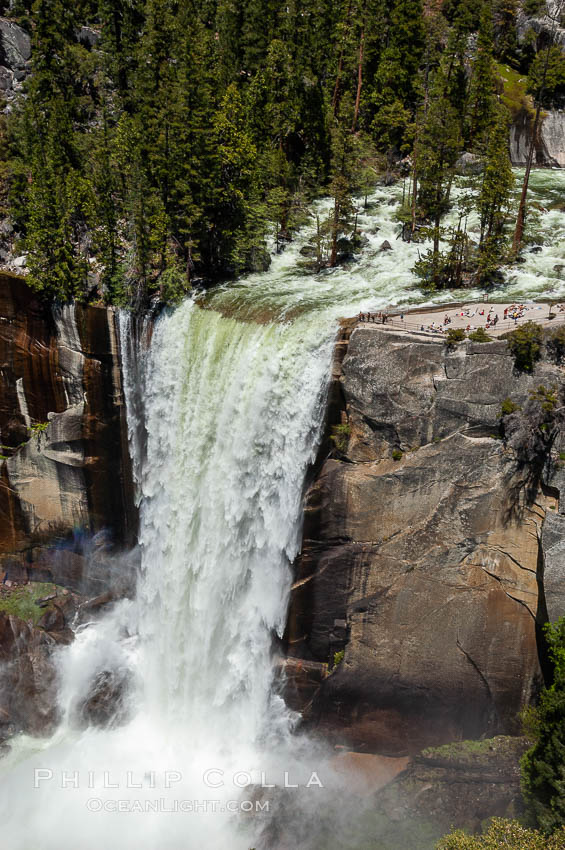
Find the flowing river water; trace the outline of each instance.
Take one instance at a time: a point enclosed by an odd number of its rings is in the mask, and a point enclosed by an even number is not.
[[[327,836],[320,784],[341,795],[329,754],[293,733],[297,719],[279,695],[274,672],[274,645],[283,632],[291,583],[291,563],[299,550],[304,479],[318,446],[338,317],[387,307],[459,300],[462,294],[450,291],[433,297],[418,290],[411,269],[422,247],[401,242],[395,215],[403,186],[376,189],[358,223],[368,241],[355,263],[313,276],[302,269],[300,250],[313,231],[313,223],[273,261],[270,270],[218,288],[204,298],[205,309],[194,299],[158,319],[149,345],[136,344],[129,315],[119,317],[131,453],[139,501],[141,570],[136,600],[122,600],[101,621],[81,627],[72,646],[59,651],[61,725],[48,741],[20,736],[0,763],[1,846],[7,850],[130,850],[241,850],[271,846],[379,848],[389,844],[355,838],[351,811],[341,813],[347,839]],[[537,171],[532,175],[532,199],[548,211],[539,214],[536,252],[525,251],[525,263],[507,272],[499,297],[523,300],[539,297],[565,299],[565,216],[558,206],[565,202],[565,172]],[[109,670],[128,683],[127,715],[113,728],[86,728],[77,721],[79,707],[97,674]],[[297,795],[292,840],[281,838],[270,813],[260,808],[266,800],[275,805],[291,793]],[[379,250],[386,239],[393,250]],[[465,291],[468,301],[481,294]]]

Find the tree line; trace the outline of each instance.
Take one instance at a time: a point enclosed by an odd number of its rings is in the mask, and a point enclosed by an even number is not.
[[[154,292],[167,302],[181,298],[199,278],[209,281],[268,266],[267,237],[281,248],[303,220],[308,201],[323,192],[333,197],[333,212],[320,226],[319,265],[339,262],[339,238],[351,231],[355,196],[382,172],[393,173],[401,159],[411,157],[410,189],[401,213],[409,239],[423,232],[434,246],[416,268],[428,287],[462,286],[471,274],[487,281],[506,257],[508,216],[512,178],[508,156],[508,114],[494,62],[510,61],[530,74],[539,109],[564,95],[563,55],[559,49],[518,46],[516,32],[517,1],[445,0],[439,7],[416,0],[306,0],[130,0],[12,0],[3,10],[29,31],[32,41],[32,71],[20,101],[4,119],[0,148],[6,205],[28,257],[29,282],[47,297],[63,300],[103,297],[108,302],[142,304]],[[455,164],[462,150],[473,152],[483,163],[482,176],[461,209],[459,228],[446,234],[441,222],[451,206]],[[480,212],[480,246],[472,246],[465,230],[466,215],[473,206]]]

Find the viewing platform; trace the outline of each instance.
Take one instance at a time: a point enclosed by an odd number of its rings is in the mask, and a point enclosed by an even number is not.
[[[469,302],[409,309],[402,311],[395,308],[394,312],[381,311],[373,313],[360,313],[357,317],[357,323],[381,329],[389,329],[445,338],[449,329],[461,329],[469,333],[481,328],[494,338],[499,337],[530,321],[545,327],[554,327],[565,322],[565,303],[545,302],[493,302],[485,300],[480,302]]]

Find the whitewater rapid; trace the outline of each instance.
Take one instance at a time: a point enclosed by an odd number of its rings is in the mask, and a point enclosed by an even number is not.
[[[328,847],[328,842],[307,843],[325,817],[316,811],[316,785],[305,789],[313,771],[327,784],[329,767],[317,753],[292,735],[296,719],[281,699],[274,672],[277,638],[282,638],[292,577],[291,564],[300,548],[303,483],[319,442],[337,320],[367,310],[461,299],[461,292],[429,294],[419,290],[411,269],[423,247],[398,240],[397,209],[403,190],[401,185],[377,188],[357,221],[367,241],[354,263],[313,276],[303,268],[300,250],[314,232],[313,221],[282,254],[274,257],[270,271],[245,277],[161,315],[151,334],[137,330],[127,313],[118,315],[132,462],[140,514],[139,546],[141,565],[137,599],[120,601],[104,619],[80,628],[74,643],[59,654],[61,725],[48,741],[19,736],[0,765],[2,846],[9,850],[98,850],[102,847],[147,850],[247,850],[260,847],[265,818],[237,808],[277,794],[261,784],[300,784],[300,794],[312,800],[299,846]],[[558,207],[565,195],[565,173],[534,172],[531,195],[547,212],[539,212],[536,252],[526,251],[523,265],[508,270],[498,293],[503,298],[565,297],[565,217]],[[127,683],[127,705],[120,725],[109,729],[82,728],[76,713],[97,674],[109,670]],[[174,810],[181,800],[191,804],[191,811]],[[477,221],[469,220],[470,233],[476,232]],[[380,250],[386,239],[393,250]],[[469,300],[481,293],[464,292]]]

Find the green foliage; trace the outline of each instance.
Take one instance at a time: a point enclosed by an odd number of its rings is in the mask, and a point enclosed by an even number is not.
[[[549,658],[553,666],[553,684],[543,691],[536,711],[537,715],[535,725],[531,724],[535,737],[535,744],[522,758],[522,784],[524,796],[540,828],[547,834],[564,827],[565,823],[564,763],[565,741],[565,618],[561,618],[557,623],[545,625],[545,634]]]
[[[452,348],[458,344],[464,341],[466,337],[465,330],[458,328],[449,328],[443,343],[449,348]]]
[[[32,423],[30,427],[29,426],[29,431],[33,434],[39,434],[45,432],[50,422],[35,422],[37,423]]]
[[[190,279],[186,269],[181,266],[180,262],[173,261],[168,263],[165,269],[159,279],[161,300],[168,304],[179,304],[191,291]]]
[[[561,325],[547,333],[545,341],[547,350],[550,357],[556,364],[562,364],[565,360],[565,325]]]
[[[376,143],[381,150],[387,151],[393,149],[404,151],[411,135],[411,125],[420,96],[418,70],[425,46],[423,7],[421,0],[397,0],[392,5],[390,17],[385,30],[385,47],[381,54],[370,96],[373,113],[371,128]]]
[[[501,63],[495,63],[495,67],[498,77],[502,84],[503,89],[501,99],[503,105],[507,107],[513,119],[517,118],[520,112],[525,111],[533,117],[533,109],[531,99],[527,94],[527,77],[509,65]]]
[[[509,215],[511,194],[514,182],[508,147],[509,115],[505,107],[493,108],[493,123],[491,124],[483,177],[477,203],[481,227],[478,258],[477,279],[480,284],[490,281],[506,257],[508,246],[505,231],[505,225]]]
[[[339,452],[344,453],[347,449],[349,436],[351,432],[350,424],[345,423],[332,426],[332,431],[330,438]]]
[[[335,651],[333,658],[333,662],[332,669],[336,669],[343,660],[345,655],[345,650]]]
[[[561,108],[565,101],[565,53],[561,46],[552,46],[539,52],[534,59],[528,74],[527,91],[546,108]]]
[[[17,617],[23,620],[32,622],[36,624],[44,613],[44,609],[40,608],[35,601],[52,594],[57,590],[57,586],[49,583],[38,583],[32,582],[27,585],[18,587],[11,589],[2,589],[0,592],[0,612]]]
[[[506,398],[502,402],[499,415],[499,418],[510,415],[520,410],[521,410],[521,406],[512,401],[510,398]]]
[[[401,460],[403,456],[403,452],[399,449],[393,449],[392,452],[392,459],[396,461],[400,461]]]
[[[280,251],[301,221],[307,202],[324,192],[334,200],[331,214],[318,227],[315,268],[335,265],[349,255],[338,243],[355,238],[355,194],[366,191],[376,164],[394,171],[399,157],[410,153],[415,166],[416,221],[427,228],[434,248],[416,267],[430,290],[465,285],[474,271],[482,282],[493,276],[504,257],[509,174],[501,142],[505,127],[497,125],[496,73],[492,55],[515,57],[512,35],[516,20],[515,0],[497,0],[492,23],[488,5],[476,0],[449,0],[433,11],[420,0],[311,0],[282,4],[269,0],[193,0],[184,4],[167,0],[16,0],[9,8],[33,36],[32,71],[24,94],[0,123],[0,213],[9,212],[28,258],[29,283],[48,300],[100,301],[141,306],[154,296],[175,304],[199,279],[216,280],[258,268],[272,245]],[[476,199],[483,232],[479,252],[470,245],[463,213],[458,226],[445,233],[441,221],[451,205],[455,163],[464,146],[487,157],[485,178]],[[560,59],[552,54],[549,74],[555,103],[561,95]],[[94,48],[80,42],[79,32],[85,22],[95,28],[101,38]],[[476,55],[468,56],[469,35],[478,28]],[[405,206],[411,223],[413,198]],[[519,97],[527,100],[524,81]]]
[[[483,150],[488,137],[496,107],[496,82],[493,58],[493,33],[491,7],[485,2],[482,7],[475,59],[473,65],[468,101],[466,121],[466,133],[469,149]]]
[[[504,61],[514,60],[517,50],[517,16],[519,5],[518,0],[495,0],[493,5],[494,16],[496,49],[498,56]]]
[[[494,818],[486,832],[481,835],[470,836],[462,830],[458,830],[443,838],[436,846],[436,850],[563,850],[565,846],[565,832],[561,830],[549,837],[535,830],[528,829],[517,821]]]
[[[519,371],[528,372],[533,372],[536,362],[541,358],[541,353],[543,334],[543,330],[540,325],[531,321],[528,321],[511,332],[505,335],[510,350],[514,357],[515,365]]]
[[[492,337],[487,334],[484,328],[480,327],[473,331],[468,334],[468,340],[479,343],[484,343],[492,341]]]

